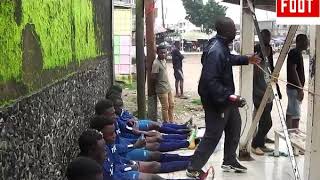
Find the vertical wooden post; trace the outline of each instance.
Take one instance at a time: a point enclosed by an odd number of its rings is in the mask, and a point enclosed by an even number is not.
[[[147,57],[146,61],[147,65],[147,72],[148,92],[148,118],[155,121],[157,120],[157,98],[155,90],[155,83],[151,78],[151,72],[153,61],[155,60],[156,56],[155,38],[154,27],[155,20],[154,7],[154,0],[145,0],[145,7],[146,27],[146,37],[147,53]]]
[[[240,111],[242,122],[242,126],[243,130],[243,134],[247,134],[251,125],[253,108],[253,100],[252,96],[253,88],[253,65],[248,65],[250,66],[241,66],[240,69],[240,80],[239,85],[240,91],[240,95],[246,99],[248,104],[248,109],[241,108]],[[241,0],[241,13],[240,36],[241,48],[240,52],[242,55],[249,54],[253,53],[254,49],[254,27],[253,20],[248,8],[247,7],[247,1],[245,0]],[[241,136],[240,142],[244,140],[245,136]]]
[[[146,70],[145,66],[144,45],[144,0],[136,0],[136,55],[137,83],[137,93],[138,113],[138,118],[141,119],[145,119],[146,117],[146,107],[145,86],[145,74]]]
[[[319,165],[320,167],[320,133],[319,128],[320,130],[320,123],[319,119],[320,115],[320,97],[316,95],[309,93],[308,96],[309,103],[308,106],[308,110],[307,133],[307,137],[305,157],[304,166],[304,180],[318,180],[320,176]],[[309,91],[314,92],[320,95],[320,26],[312,26],[310,34],[310,53],[309,82]]]

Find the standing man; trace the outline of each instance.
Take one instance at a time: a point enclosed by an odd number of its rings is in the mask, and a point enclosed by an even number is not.
[[[156,83],[156,92],[161,104],[162,108],[162,118],[165,124],[166,123],[173,123],[174,119],[173,117],[173,113],[174,103],[170,84],[168,78],[166,61],[167,55],[167,50],[166,46],[159,45],[157,48],[157,58],[154,60],[151,73],[152,79],[154,79]]]
[[[183,71],[182,67],[183,63],[184,56],[180,53],[180,42],[178,41],[175,42],[175,47],[172,52],[172,61],[174,72],[175,81],[176,97],[186,98],[185,97],[183,91],[183,84],[184,80]],[[180,94],[179,91],[179,86],[180,88]]]
[[[203,66],[198,88],[205,113],[205,118],[206,130],[203,138],[193,156],[190,164],[187,170],[187,176],[197,178],[201,177],[204,173],[201,169],[206,163],[214,151],[220,139],[223,132],[225,132],[224,159],[222,166],[223,170],[234,170],[242,172],[246,172],[247,168],[241,165],[236,158],[236,150],[240,139],[241,123],[241,119],[238,107],[243,107],[246,103],[244,99],[238,96],[234,95],[235,91],[233,76],[232,66],[237,65],[243,65],[259,63],[260,59],[258,56],[250,56],[252,57],[231,55],[228,46],[233,40],[236,34],[236,29],[233,20],[227,17],[219,17],[214,24],[218,34],[214,38],[210,39],[208,46],[204,50],[201,61]]]
[[[273,99],[274,98],[270,97],[267,103],[259,121],[258,131],[257,131],[256,135],[253,139],[252,144],[252,152],[257,155],[263,155],[268,152],[272,152],[273,150],[265,146],[265,138],[270,129],[271,129],[272,125],[271,113],[273,104]],[[259,108],[263,97],[267,88],[267,83],[264,77],[264,72],[256,66],[254,66],[253,85],[253,99],[255,111]],[[273,50],[270,44],[271,36],[271,32],[266,29],[261,31],[263,42],[266,48],[266,53],[268,57],[269,65],[271,71],[273,72],[274,68],[273,61]],[[254,48],[254,52],[259,55],[260,58],[263,59],[263,56],[260,44],[257,44]],[[280,100],[282,97],[278,84],[277,83],[277,88]],[[264,61],[259,64],[263,69],[266,65]]]
[[[302,89],[304,86],[305,82],[304,65],[302,53],[303,50],[307,50],[309,43],[307,36],[304,34],[299,34],[296,38],[296,48],[293,49],[289,52],[287,60],[287,82],[292,84],[296,86],[294,86],[287,84],[288,105],[286,114],[287,118],[287,125],[289,129],[294,128],[299,128],[299,122],[301,114],[301,104],[304,97],[304,93]]]

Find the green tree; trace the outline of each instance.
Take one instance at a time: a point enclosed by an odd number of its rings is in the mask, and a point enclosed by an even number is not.
[[[212,32],[215,29],[214,24],[215,19],[219,16],[225,16],[226,14],[227,7],[221,5],[217,2],[214,0],[210,0],[205,4],[199,3],[199,1],[191,0],[182,0],[187,14],[186,19],[190,21],[192,23],[199,27],[203,26],[203,30],[208,34]]]

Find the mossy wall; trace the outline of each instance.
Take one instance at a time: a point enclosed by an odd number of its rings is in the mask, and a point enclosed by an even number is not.
[[[106,31],[100,32],[108,25],[103,25],[98,22],[104,22],[96,18],[102,18],[108,14],[101,6],[102,0],[0,0],[0,93],[4,95],[0,99],[0,104],[6,101],[11,100],[34,91],[56,79],[60,78],[77,70],[78,66],[82,65],[82,62],[100,57],[108,53],[100,41],[107,36]],[[98,11],[96,7],[100,7]]]

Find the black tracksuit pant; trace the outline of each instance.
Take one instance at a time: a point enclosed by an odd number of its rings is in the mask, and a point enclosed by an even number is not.
[[[224,155],[224,163],[229,164],[233,164],[236,160],[236,150],[238,146],[240,137],[241,125],[241,119],[238,107],[230,106],[225,109],[223,113],[217,113],[215,109],[209,108],[204,107],[205,113],[205,120],[206,128],[204,136],[194,154],[191,161],[191,168],[196,170],[200,170],[207,162],[210,157],[214,151],[222,135],[223,131],[225,132]]]
[[[258,129],[255,137],[253,138],[252,143],[252,147],[255,148],[260,147],[264,147],[265,145],[265,137],[271,128],[272,126],[272,121],[271,114],[273,103],[271,102],[272,103],[267,103],[265,108],[263,112],[259,121]],[[257,110],[258,109],[261,102],[262,101],[256,100],[254,98],[254,102],[255,110]]]

